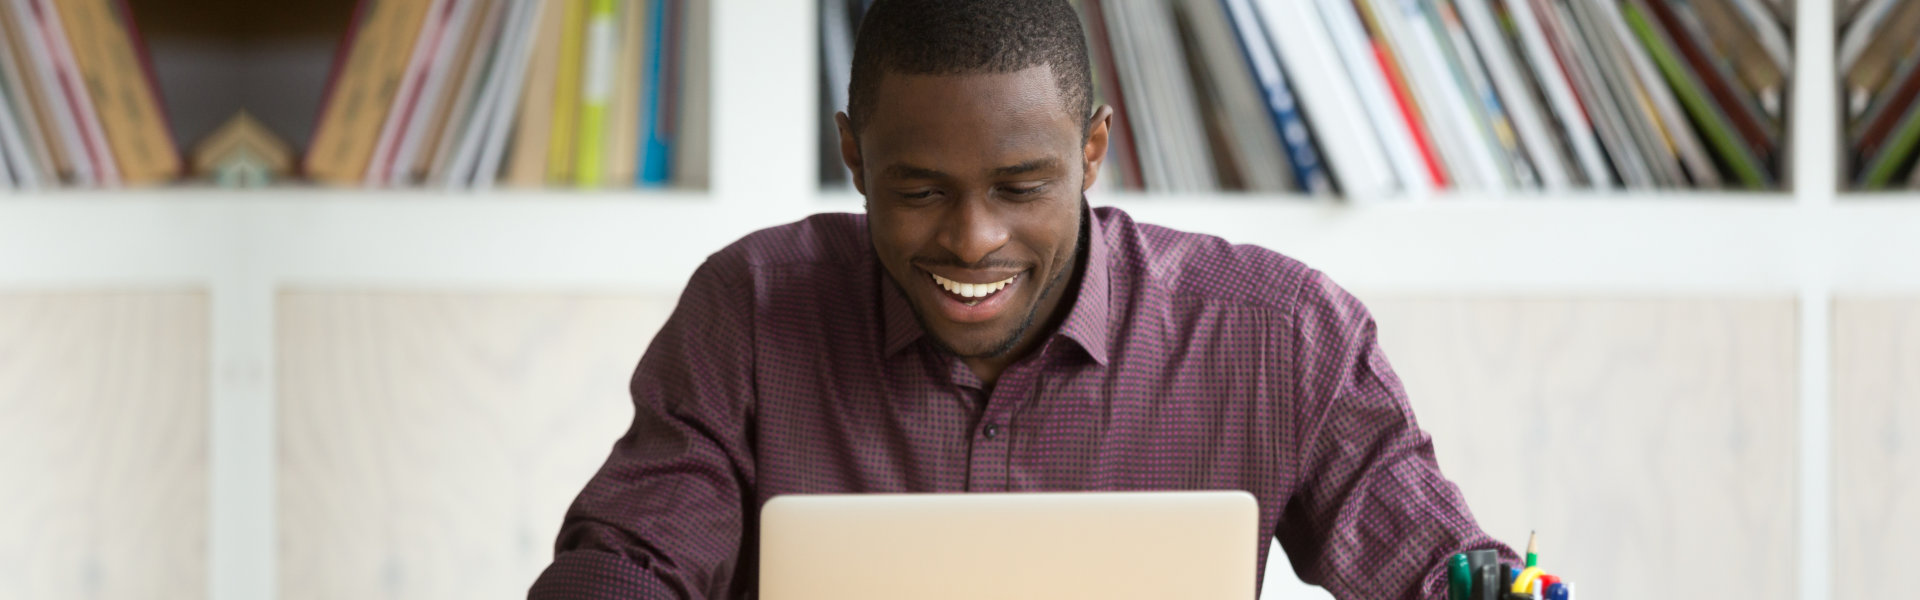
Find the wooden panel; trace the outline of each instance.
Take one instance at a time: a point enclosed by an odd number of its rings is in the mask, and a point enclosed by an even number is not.
[[[1598,598],[1792,598],[1795,594],[1796,304],[1790,299],[1683,300],[1679,299],[1588,300],[1372,297],[1383,346],[1409,391],[1422,426],[1432,433],[1441,468],[1460,485],[1484,528],[1518,548],[1533,528],[1541,531],[1543,567],[1578,581],[1583,596]]]
[[[1833,369],[1834,598],[1905,597],[1912,593],[1911,574],[1915,557],[1920,557],[1920,438],[1914,437],[1920,430],[1920,299],[1840,299],[1834,303],[1832,362]]]
[[[200,293],[159,292],[151,293],[0,294],[0,598],[203,599],[207,593],[209,300]]]
[[[565,510],[632,419],[626,384],[640,355],[673,306],[674,298],[473,294],[287,293],[278,302],[280,591],[283,598],[518,598],[551,559],[551,548]]]

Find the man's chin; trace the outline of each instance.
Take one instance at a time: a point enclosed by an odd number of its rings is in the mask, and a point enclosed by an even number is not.
[[[933,339],[951,353],[959,357],[969,359],[988,359],[1003,356],[1012,349],[1017,332],[1009,331],[997,331],[990,333],[978,333],[970,332],[965,335],[949,335],[935,334]]]

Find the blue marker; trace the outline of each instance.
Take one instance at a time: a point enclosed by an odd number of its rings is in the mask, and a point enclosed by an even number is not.
[[[1573,591],[1572,584],[1563,582],[1558,582],[1547,587],[1544,594],[1545,600],[1573,600]]]

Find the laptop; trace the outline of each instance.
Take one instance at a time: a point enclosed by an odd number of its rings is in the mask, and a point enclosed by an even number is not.
[[[1164,599],[1255,600],[1257,550],[1269,541],[1258,530],[1258,506],[1250,493],[1233,492],[1128,492],[778,496],[763,505],[761,516],[759,599],[766,600],[975,600],[1004,598],[1130,600]]]

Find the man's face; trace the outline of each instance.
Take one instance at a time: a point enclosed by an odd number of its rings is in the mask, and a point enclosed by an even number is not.
[[[960,356],[973,359],[998,359],[1035,338],[1034,323],[1047,324],[1056,314],[1076,264],[1082,195],[1105,152],[1107,109],[1095,120],[1096,136],[1083,136],[1084,123],[1067,110],[1050,67],[1041,66],[1011,73],[947,75],[884,74],[879,84],[873,111],[855,141],[841,115],[842,153],[867,201],[871,239],[882,266],[907,297],[928,334]]]

